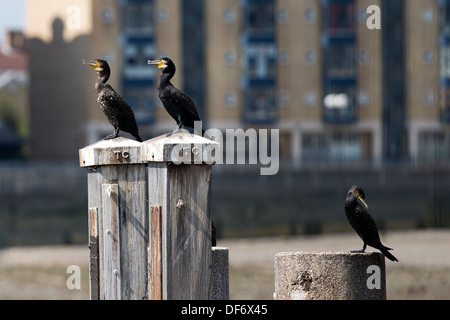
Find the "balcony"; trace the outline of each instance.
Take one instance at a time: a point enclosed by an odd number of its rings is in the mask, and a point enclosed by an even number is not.
[[[332,124],[347,124],[356,122],[357,118],[355,102],[354,95],[353,93],[330,93],[324,96],[323,103],[323,112],[322,116],[325,123]]]

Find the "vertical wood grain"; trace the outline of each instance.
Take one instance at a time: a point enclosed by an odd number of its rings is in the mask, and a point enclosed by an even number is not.
[[[97,300],[100,298],[99,275],[99,250],[98,227],[98,208],[89,208],[89,244],[90,260],[89,271],[90,293],[90,300]]]
[[[151,300],[162,300],[162,254],[161,252],[162,248],[161,243],[162,239],[161,220],[161,206],[150,206],[150,230],[151,234],[150,238],[151,246],[151,256],[150,260],[151,272]]]
[[[119,189],[118,184],[102,184],[102,199],[104,218],[104,253],[104,270],[105,300],[121,300],[121,279],[120,256],[120,244],[119,211]]]

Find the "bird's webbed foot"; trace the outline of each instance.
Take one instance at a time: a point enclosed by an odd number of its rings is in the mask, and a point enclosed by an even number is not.
[[[119,128],[115,127],[115,129],[114,133],[105,137],[104,140],[108,140],[113,139],[119,136],[119,130],[120,132]]]
[[[107,136],[102,140],[108,140],[113,139],[117,137],[118,137],[118,135],[112,134]]]

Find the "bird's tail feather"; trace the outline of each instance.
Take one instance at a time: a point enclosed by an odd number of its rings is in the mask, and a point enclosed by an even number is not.
[[[380,248],[380,250],[386,257],[392,261],[396,261],[398,262],[397,258],[391,254],[388,250],[394,250],[388,247],[386,247],[382,245]]]

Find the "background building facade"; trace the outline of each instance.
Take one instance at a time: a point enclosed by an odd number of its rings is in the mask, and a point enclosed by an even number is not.
[[[27,34],[30,57],[30,102],[32,129],[32,156],[38,158],[74,158],[73,151],[108,134],[112,129],[98,107],[93,89],[95,77],[92,71],[81,64],[83,58],[105,58],[111,63],[112,73],[110,83],[133,107],[143,137],[148,138],[173,129],[175,124],[162,107],[157,95],[158,70],[145,64],[147,59],[170,56],[178,68],[173,83],[188,93],[196,103],[206,128],[267,128],[280,129],[282,161],[297,168],[306,165],[367,164],[379,166],[384,163],[410,161],[415,163],[450,161],[449,95],[447,70],[449,63],[449,0],[394,1],[378,0],[227,0],[184,0],[70,1],[66,0],[44,10],[40,1],[27,1]],[[371,4],[381,7],[381,30],[367,28],[367,20],[373,14],[366,10]],[[42,64],[49,57],[59,63]],[[50,147],[48,141],[53,141],[57,147]]]

